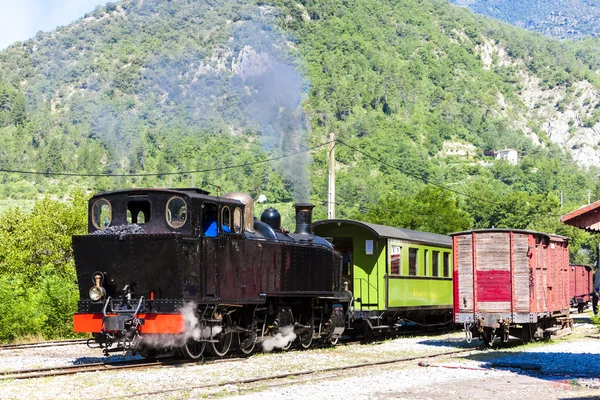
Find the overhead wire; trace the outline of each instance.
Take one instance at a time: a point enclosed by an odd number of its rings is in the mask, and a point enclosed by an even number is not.
[[[457,194],[474,199],[478,201],[485,202],[491,204],[497,205],[497,203],[489,200],[476,197],[463,192],[458,191],[447,187],[441,184],[428,180],[428,179],[413,173],[404,170],[399,167],[374,156],[366,152],[348,144],[338,139],[335,140],[335,141],[363,155],[364,156],[396,170],[406,175],[414,178],[420,180],[425,183],[453,193]]]
[[[432,186],[478,201],[494,205],[498,205],[496,202],[486,199],[481,198],[450,188],[439,183],[434,182],[422,176],[405,170],[398,166],[372,155],[367,152],[336,138],[316,145],[311,147],[302,149],[278,156],[247,163],[221,166],[217,167],[199,170],[166,172],[151,172],[123,174],[95,173],[52,172],[18,170],[14,169],[0,168],[0,172],[31,175],[56,176],[87,177],[138,177],[161,176],[186,175],[211,172],[234,169],[257,165],[280,160],[300,154],[312,151],[330,144],[334,142],[345,146],[360,154],[381,164],[396,170],[406,175]],[[561,215],[547,214],[550,216],[559,216]],[[322,201],[323,204],[328,204],[328,201]],[[335,202],[337,206],[343,204]],[[216,186],[206,182],[204,183]]]
[[[311,151],[330,144],[333,141],[328,141],[309,148],[302,149],[279,156],[253,162],[241,164],[228,165],[201,170],[166,172],[134,173],[128,174],[79,173],[63,172],[49,172],[33,171],[17,170],[4,168],[0,168],[0,172],[33,175],[58,176],[87,177],[139,177],[152,176],[175,175],[186,175],[218,171],[241,168],[275,161]]]

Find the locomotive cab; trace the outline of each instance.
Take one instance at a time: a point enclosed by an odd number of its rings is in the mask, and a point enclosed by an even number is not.
[[[150,191],[139,190],[123,192],[114,192],[106,193],[96,196],[90,200],[88,224],[88,233],[93,234],[161,234],[178,233],[199,236],[206,235],[208,228],[213,225],[210,236],[214,237],[221,232],[242,234],[244,226],[243,224],[244,208],[248,206],[235,198],[207,198],[208,192],[198,189],[176,191],[172,190]]]

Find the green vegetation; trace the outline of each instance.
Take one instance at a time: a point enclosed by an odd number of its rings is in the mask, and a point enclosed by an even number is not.
[[[600,16],[600,10],[596,1],[589,1],[574,2],[561,0],[540,0],[533,2],[529,1],[515,0],[509,2],[501,0],[448,0],[459,5],[465,5],[475,12],[507,22],[511,24],[558,38],[580,39],[586,35],[597,36],[600,32],[599,26]]]
[[[0,216],[0,342],[12,341],[18,338],[41,335],[45,338],[62,338],[72,336],[72,316],[77,304],[78,297],[71,245],[71,235],[87,232],[87,203],[80,194],[71,203],[63,203],[47,200],[38,201],[32,212],[26,213],[17,208],[10,209]]]
[[[68,237],[85,229],[82,200],[67,204],[46,200],[37,203],[31,214],[24,211],[34,200],[82,191],[93,192],[129,187],[203,187],[213,192],[246,191],[254,198],[263,193],[282,213],[284,226],[293,227],[291,204],[298,199],[316,203],[315,219],[326,218],[327,180],[327,141],[331,132],[336,133],[337,216],[442,233],[472,228],[505,227],[542,230],[572,237],[572,261],[589,264],[595,261],[598,238],[560,224],[557,217],[586,203],[590,189],[594,200],[600,199],[596,169],[579,169],[568,154],[552,144],[540,121],[529,115],[523,99],[523,73],[539,79],[539,90],[555,89],[550,105],[571,110],[577,99],[574,86],[583,80],[600,87],[595,71],[600,67],[600,53],[595,41],[559,42],[474,15],[440,0],[409,0],[398,2],[375,0],[232,1],[128,0],[100,7],[71,26],[39,34],[0,53],[0,170],[36,171],[37,175],[0,171],[0,199],[20,207],[0,214],[0,341],[40,332],[49,337],[68,333],[65,315],[73,310],[75,298],[55,296],[52,304],[43,302],[60,287],[74,290],[74,276]],[[516,148],[521,157],[515,166],[485,154],[504,148]],[[447,155],[446,143],[473,144],[476,149],[471,156]],[[598,99],[590,99],[593,112],[581,118],[588,127],[600,121]],[[498,51],[484,64],[483,46],[507,51],[502,63]],[[313,148],[309,155],[286,157],[302,148]],[[536,133],[544,146],[532,143],[527,134]],[[257,216],[267,205],[257,205]],[[57,228],[51,220],[64,221]]]

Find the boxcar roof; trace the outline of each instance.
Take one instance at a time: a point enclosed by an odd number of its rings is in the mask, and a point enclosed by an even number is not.
[[[560,238],[566,240],[570,240],[570,238],[563,236],[555,234],[551,234],[542,232],[528,230],[518,229],[496,228],[490,228],[486,229],[480,229],[464,231],[452,233],[448,235],[453,236],[468,234],[472,233],[495,232],[509,232],[522,233],[529,234],[542,235],[549,237],[555,237]]]
[[[322,220],[313,223],[313,227],[330,225],[345,224],[354,225],[368,230],[377,238],[386,238],[412,241],[452,247],[452,241],[450,237],[446,235],[432,233],[412,230],[381,225],[354,220],[336,219],[332,219],[330,220]]]

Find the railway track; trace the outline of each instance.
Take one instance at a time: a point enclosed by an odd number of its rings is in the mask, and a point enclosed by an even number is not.
[[[5,350],[13,350],[35,348],[53,347],[74,345],[81,344],[86,344],[88,341],[88,339],[73,339],[71,340],[62,340],[42,342],[30,343],[14,344],[0,345],[0,351]]]
[[[381,366],[435,358],[440,357],[455,355],[480,352],[483,350],[470,348],[423,355],[400,358],[396,358],[388,360],[361,363],[327,368],[288,372],[283,374],[267,375],[250,378],[235,380],[230,380],[218,383],[213,383],[170,389],[138,393],[130,393],[126,395],[127,398],[134,397],[149,397],[173,393],[204,389],[214,389],[231,385],[242,386],[260,382],[263,386],[267,382],[267,387],[270,388],[290,383],[282,383],[285,378],[294,378],[294,383],[299,383],[298,377],[302,381],[308,381],[333,377],[339,374],[344,374],[349,370],[367,368],[371,368]],[[249,386],[246,390],[252,390]]]
[[[174,358],[170,358],[150,360],[145,359],[139,360],[109,362],[89,363],[77,365],[67,365],[51,367],[5,371],[0,371],[0,380],[15,379],[28,379],[67,375],[72,375],[84,372],[113,371],[116,370],[149,368],[175,366],[187,364],[194,364],[205,363],[205,364],[226,362],[239,360],[248,357],[243,355],[233,355],[225,357],[205,357],[201,360],[191,360]]]

